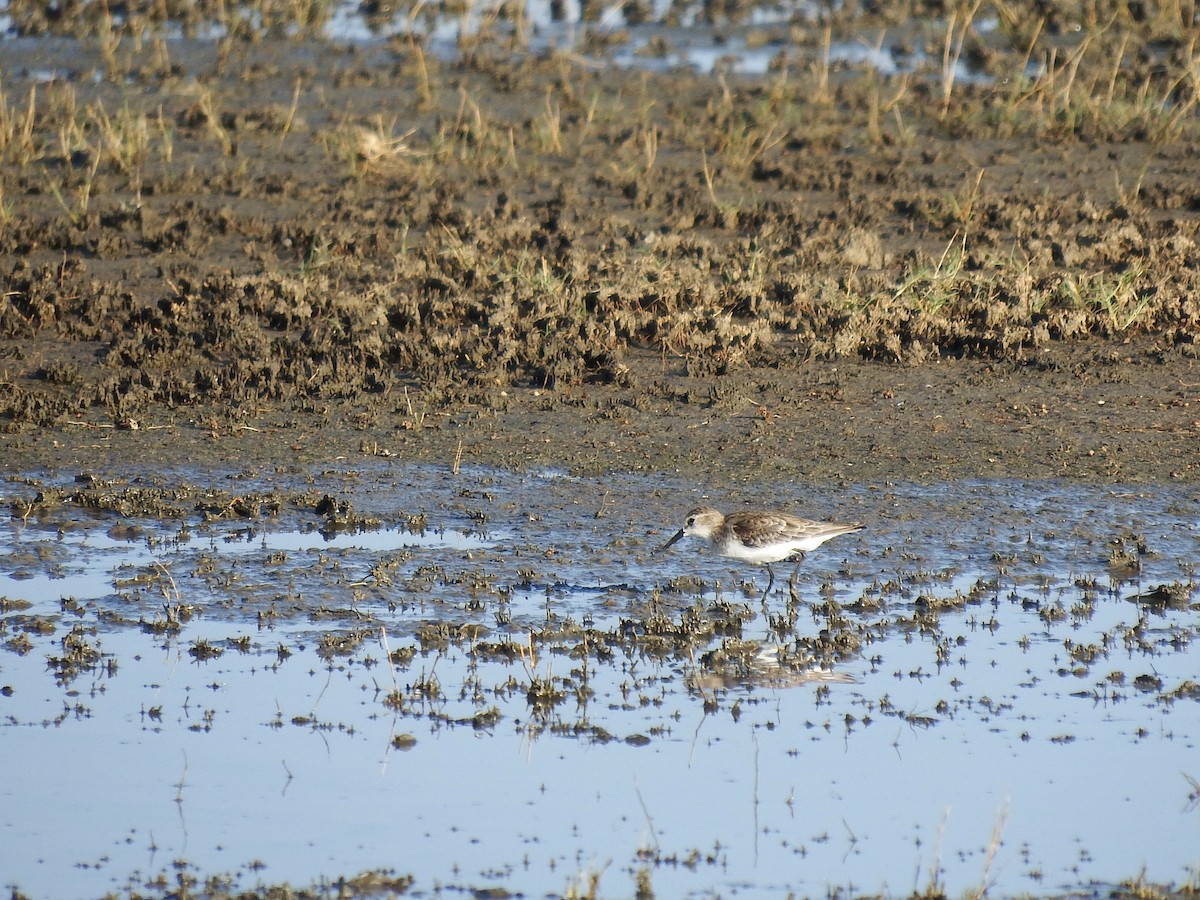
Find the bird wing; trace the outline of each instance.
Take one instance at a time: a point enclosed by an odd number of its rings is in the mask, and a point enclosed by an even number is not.
[[[738,539],[747,547],[758,547],[776,543],[791,536],[793,521],[784,516],[771,513],[757,513],[752,516],[743,517],[737,514],[730,517],[729,526]]]

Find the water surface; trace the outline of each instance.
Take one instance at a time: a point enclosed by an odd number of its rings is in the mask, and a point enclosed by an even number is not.
[[[0,784],[0,867],[5,885],[45,898],[96,895],[163,876],[229,874],[243,887],[285,881],[302,885],[378,869],[411,878],[417,896],[450,887],[556,894],[598,875],[603,896],[629,896],[642,878],[661,896],[823,894],[836,888],[901,893],[938,884],[953,894],[986,888],[999,895],[1074,890],[1135,877],[1180,883],[1200,866],[1196,750],[1200,693],[1189,651],[1197,626],[1193,565],[1199,504],[1191,491],[1016,483],[823,487],[765,484],[749,498],[656,477],[575,478],[561,473],[450,472],[383,465],[317,475],[324,488],[379,527],[321,534],[321,517],[294,505],[250,519],[126,519],[69,505],[0,528],[0,763],[12,776]],[[791,628],[785,586],[760,605],[764,574],[683,545],[655,552],[699,501],[730,510],[749,500],[816,517],[865,520],[869,527],[809,554]],[[238,492],[301,490],[281,476],[238,477]],[[159,477],[218,485],[231,487],[223,474],[186,472]],[[8,496],[30,496],[34,487],[10,482]],[[750,641],[759,650],[728,663]]]

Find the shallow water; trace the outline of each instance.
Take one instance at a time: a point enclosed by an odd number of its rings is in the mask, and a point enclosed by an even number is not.
[[[0,782],[1,880],[45,898],[93,895],[160,876],[231,874],[239,884],[322,881],[377,868],[414,877],[413,890],[500,887],[533,895],[558,893],[598,873],[602,896],[631,895],[640,871],[660,896],[816,894],[838,887],[895,893],[940,884],[952,894],[988,886],[997,894],[1060,891],[1132,877],[1181,882],[1200,865],[1195,667],[1187,652],[1198,628],[1193,580],[1200,504],[1192,491],[992,482],[935,486],[759,486],[753,492],[701,491],[665,476],[582,479],[558,473],[451,472],[383,465],[297,476],[184,472],[158,477],[242,492],[323,490],[382,520],[380,529],[321,535],[321,518],[285,502],[279,515],[250,520],[129,520],[65,505],[0,529],[0,765],[15,776]],[[698,553],[690,543],[655,552],[700,500],[730,510],[738,497],[816,517],[862,519],[869,527],[809,554],[793,632],[758,605],[764,574]],[[705,654],[741,639],[765,644],[752,665],[728,667]],[[859,647],[794,665],[822,632],[856,637]],[[785,587],[770,597],[768,612],[786,619]],[[28,498],[36,487],[13,481],[6,495]],[[406,530],[422,514],[425,531]]]
[[[921,35],[933,38],[931,45],[940,49],[946,25],[938,22],[912,22],[888,32],[874,31],[851,40],[823,40],[822,9],[807,0],[749,6],[715,23],[705,21],[704,5],[655,2],[630,21],[622,4],[607,5],[595,21],[586,20],[579,3],[530,0],[517,9],[500,2],[472,3],[460,9],[451,4],[419,2],[400,7],[390,16],[367,17],[358,2],[336,2],[317,31],[319,37],[342,45],[387,48],[389,40],[415,38],[441,59],[456,59],[479,38],[491,39],[516,52],[571,54],[589,65],[609,65],[663,72],[676,70],[763,75],[784,66],[829,66],[878,72],[883,75],[942,74],[943,60],[928,53]],[[198,48],[200,66],[208,60],[212,43],[226,36],[226,29],[215,21],[192,28],[186,36],[179,22],[165,23],[164,35],[179,46]],[[18,37],[6,3],[0,0],[0,40],[27,51],[53,39]],[[956,83],[991,81],[991,76],[956,58],[951,66]],[[46,82],[70,78],[70,73],[53,68],[32,68],[24,72],[31,81]],[[975,33],[989,35],[999,27],[994,17],[973,22]],[[113,15],[115,27],[125,24],[121,15]],[[257,22],[256,11],[241,12]]]

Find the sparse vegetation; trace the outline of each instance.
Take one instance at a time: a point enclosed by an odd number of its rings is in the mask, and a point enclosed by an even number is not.
[[[1139,337],[1188,346],[1198,331],[1197,223],[1170,167],[1197,138],[1197,30],[1168,11],[1148,26],[1122,18],[1087,20],[1080,40],[1064,41],[1062,22],[1027,25],[1017,4],[997,5],[998,32],[978,27],[991,8],[968,2],[932,30],[929,70],[859,77],[831,60],[831,46],[848,22],[829,23],[809,65],[784,64],[760,80],[595,72],[567,56],[513,60],[485,48],[506,29],[497,18],[476,22],[457,71],[411,40],[396,43],[393,70],[334,69],[323,86],[271,35],[319,31],[327,11],[299,3],[253,16],[221,11],[222,54],[178,91],[160,20],[148,14],[119,23],[91,8],[74,23],[95,63],[150,86],[135,93],[113,79],[0,84],[0,220],[0,257],[10,274],[0,306],[3,334],[94,342],[109,348],[103,373],[80,368],[71,385],[80,401],[132,422],[148,404],[251,399],[305,402],[406,388],[409,411],[472,399],[492,404],[496,388],[630,381],[629,356],[647,348],[697,376],[773,361],[781,338],[803,341],[808,359],[855,357],[915,363],[948,355],[1017,358],[1054,342]],[[34,394],[66,384],[18,379],[0,411],[10,419],[38,406],[38,422],[62,418],[66,406],[37,404]],[[1096,157],[1104,177],[1063,177],[1062,156]],[[10,10],[21,27],[62,30],[19,2]],[[964,172],[957,156],[973,137],[990,142]],[[1165,31],[1175,35],[1149,66],[1146,48]],[[863,26],[878,54],[887,53],[887,32]],[[962,77],[969,64],[991,79]],[[97,276],[120,266],[120,282]],[[1108,142],[1092,153],[1080,139]]]

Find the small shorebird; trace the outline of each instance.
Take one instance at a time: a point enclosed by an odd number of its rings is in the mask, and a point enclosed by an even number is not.
[[[698,507],[690,511],[683,526],[662,548],[669,548],[686,535],[705,538],[722,556],[765,564],[770,576],[763,600],[768,596],[775,579],[770,563],[796,558],[796,566],[789,581],[790,594],[795,598],[795,583],[804,555],[832,538],[861,530],[864,526],[860,523],[843,524],[812,521],[776,511],[739,511],[726,516],[711,507]]]

